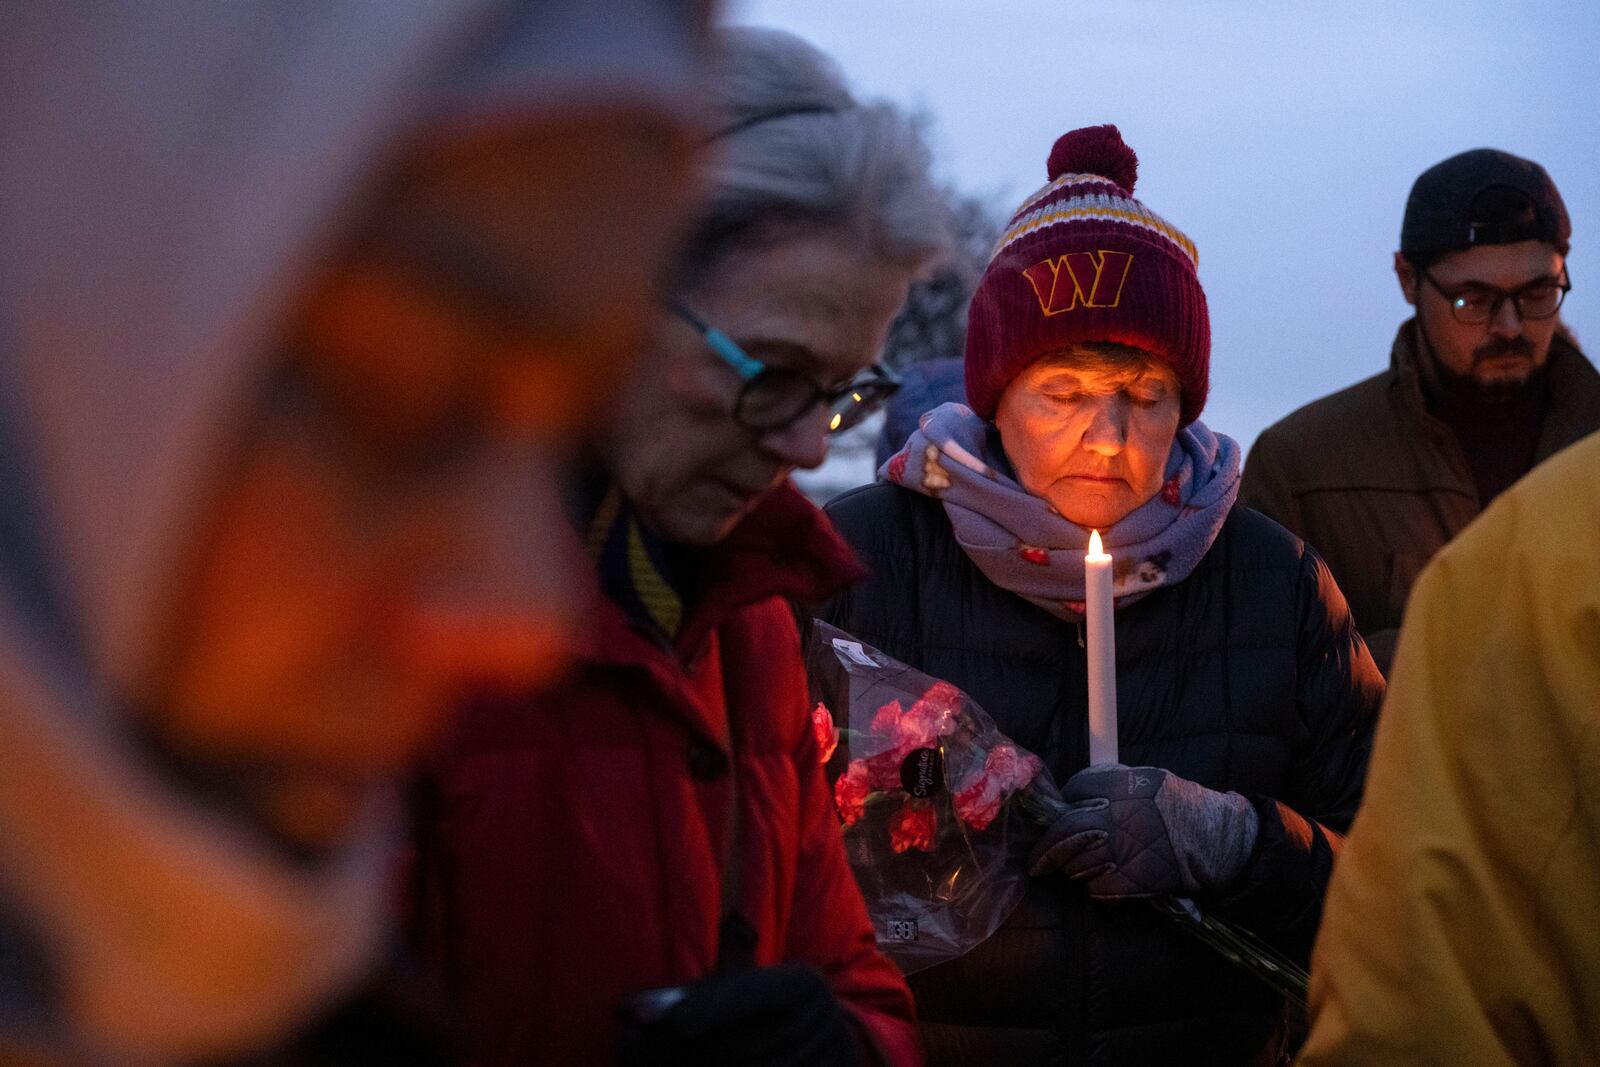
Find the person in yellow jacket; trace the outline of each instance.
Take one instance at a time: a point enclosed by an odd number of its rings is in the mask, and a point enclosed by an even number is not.
[[[1300,1064],[1580,1064],[1600,1060],[1600,433],[1562,451],[1505,493],[1434,560],[1420,578],[1409,606],[1378,734],[1364,801],[1336,867],[1313,960],[1311,1033]]]

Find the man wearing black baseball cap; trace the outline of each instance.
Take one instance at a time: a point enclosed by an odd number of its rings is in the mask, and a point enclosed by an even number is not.
[[[1559,320],[1559,309],[1573,282],[1566,262],[1572,228],[1559,193],[1541,165],[1495,149],[1474,149],[1440,162],[1417,178],[1407,203],[1394,265],[1404,297],[1417,311],[1399,330],[1386,371],[1299,409],[1263,432],[1248,455],[1241,498],[1312,543],[1327,560],[1379,665],[1387,672],[1409,588],[1428,560],[1499,494],[1544,458],[1600,428],[1600,376]]]

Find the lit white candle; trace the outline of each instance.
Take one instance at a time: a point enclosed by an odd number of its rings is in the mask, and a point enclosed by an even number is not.
[[[1099,533],[1096,529],[1091,536],[1088,552],[1085,557],[1086,583],[1085,597],[1089,711],[1090,765],[1118,763],[1118,744],[1114,625],[1112,583],[1112,557],[1104,551]]]

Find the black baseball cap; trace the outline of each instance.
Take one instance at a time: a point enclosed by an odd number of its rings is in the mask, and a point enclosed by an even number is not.
[[[1414,264],[1422,265],[1445,253],[1478,246],[1538,240],[1552,244],[1563,256],[1568,252],[1571,228],[1563,200],[1542,165],[1499,150],[1482,148],[1460,153],[1424,171],[1413,185],[1406,206],[1401,233],[1400,252]]]

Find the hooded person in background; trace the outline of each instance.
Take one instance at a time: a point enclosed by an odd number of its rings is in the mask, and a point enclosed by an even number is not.
[[[1559,321],[1558,310],[1572,283],[1567,265],[1571,228],[1561,196],[1541,165],[1503,152],[1480,148],[1451,157],[1421,174],[1408,197],[1394,267],[1401,290],[1416,316],[1399,327],[1388,370],[1294,412],[1259,435],[1246,464],[1240,497],[1317,547],[1349,599],[1352,612],[1380,667],[1387,671],[1410,587],[1430,558],[1535,463],[1600,428],[1600,375]]]
[[[823,462],[829,433],[857,423],[892,385],[876,359],[913,274],[942,251],[945,205],[929,180],[927,152],[910,121],[887,105],[858,103],[829,59],[800,39],[778,31],[732,30],[722,34],[712,89],[724,125],[710,143],[709,196],[656,315],[642,371],[625,385],[571,507],[602,584],[592,643],[569,682],[536,697],[477,701],[461,715],[418,792],[418,932],[426,956],[464,1005],[475,1064],[664,1063],[835,1065],[920,1062],[909,992],[878,948],[850,872],[812,726],[797,628],[786,598],[821,598],[849,580],[856,568],[824,516],[788,482],[790,471]]]
[[[0,667],[0,1058],[136,1065],[223,1058],[267,1051],[361,981],[382,952],[393,828],[389,790],[467,681],[533,686],[560,667],[577,613],[576,543],[558,522],[551,456],[592,420],[602,394],[639,342],[655,277],[693,183],[704,10],[646,0],[607,6],[552,2],[455,2],[397,11],[381,3],[22,8],[0,15]]]
[[[960,357],[936,359],[915,364],[901,372],[901,387],[886,405],[885,418],[875,448],[876,467],[881,468],[916,430],[922,415],[946,403],[965,403],[964,364]]]

